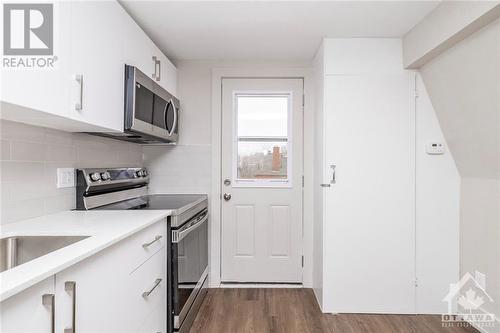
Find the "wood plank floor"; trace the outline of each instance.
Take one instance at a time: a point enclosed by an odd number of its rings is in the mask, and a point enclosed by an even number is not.
[[[371,315],[349,314],[334,315],[321,313],[311,289],[236,289],[224,288],[222,289],[210,289],[191,328],[190,333],[236,333],[240,332],[257,333],[288,333],[301,332],[350,333],[453,333],[478,332],[471,328],[442,328],[441,323],[441,317],[424,315]]]

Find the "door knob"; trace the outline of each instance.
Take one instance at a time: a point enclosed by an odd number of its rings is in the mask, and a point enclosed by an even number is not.
[[[231,194],[227,193],[226,192],[223,196],[224,200],[227,201],[231,200],[231,196],[232,198]]]

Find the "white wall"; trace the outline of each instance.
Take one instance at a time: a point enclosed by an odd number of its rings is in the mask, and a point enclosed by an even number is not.
[[[267,74],[281,69],[310,67],[310,63],[302,62],[260,62],[202,61],[181,61],[177,63],[178,75],[177,80],[178,84],[177,91],[181,103],[180,126],[180,139],[177,146],[144,146],[144,164],[151,171],[152,183],[150,188],[153,193],[208,193],[210,203],[213,208],[211,197],[214,179],[212,155],[216,147],[212,146],[212,95],[213,91],[212,82],[214,70],[244,70],[250,77],[253,73]],[[212,211],[212,218],[210,222],[210,265],[215,267],[211,271],[210,286],[217,286],[219,278],[220,256],[219,232],[217,218],[218,214]],[[306,227],[304,231],[304,253],[306,257],[304,282],[310,287],[312,276],[312,232]],[[304,155],[309,157],[305,159],[304,171],[312,174],[312,154],[309,149],[313,145],[306,140]],[[304,198],[304,212],[313,210],[307,207],[312,206],[312,195]],[[304,214],[309,220],[305,225],[312,225],[310,215]],[[304,126],[312,128],[307,119]],[[312,187],[306,179],[306,188]],[[306,102],[314,99],[306,96]],[[313,136],[306,131],[305,136]]]
[[[75,208],[75,188],[56,189],[56,169],[62,167],[78,168],[85,167],[103,167],[142,166],[142,149],[140,145],[78,133],[70,133],[3,120],[0,121],[1,163],[0,183],[1,189],[1,223],[6,224],[21,220]]]
[[[421,313],[442,313],[446,311],[446,305],[441,300],[448,291],[449,283],[454,282],[458,279],[459,237],[459,212],[460,180],[452,154],[448,149],[444,155],[426,155],[425,144],[431,141],[436,141],[446,143],[435,113],[420,76],[416,78],[416,85],[420,95],[415,104],[415,116],[412,121],[414,128],[415,155],[414,164],[415,209],[413,221],[405,221],[415,225],[415,271],[419,287],[415,290],[416,302],[416,312]],[[326,66],[322,63],[321,48],[316,56],[315,69],[320,77],[328,74],[335,75],[390,75],[404,72],[402,64],[401,47],[393,47],[398,41],[375,39],[362,39],[344,40],[337,42],[332,39],[326,40],[325,57],[330,62]],[[332,244],[323,223],[330,225],[333,221],[323,222],[324,207],[320,204],[325,192],[315,190],[314,252],[316,265],[321,267],[314,267],[314,287],[320,304],[325,312],[331,307],[327,299],[336,297],[328,290],[333,290],[329,284],[331,280],[328,276],[335,273],[335,263],[323,253]],[[325,103],[320,101],[322,91],[317,91],[317,113],[316,132],[320,141],[322,137],[323,125],[321,114]],[[316,144],[315,164],[322,163],[323,148]],[[322,173],[314,185],[317,186],[325,180]],[[316,164],[316,176],[324,169]],[[315,87],[321,87],[323,83],[318,81]],[[387,211],[395,208],[387,206]],[[407,105],[413,105],[409,100]],[[393,46],[388,46],[385,41]]]
[[[461,195],[460,238],[460,273],[479,271],[485,273],[487,277],[486,291],[493,297],[495,303],[485,305],[485,310],[494,312],[500,318],[500,235],[499,231],[500,219],[499,209],[500,205],[500,67],[500,19],[465,39],[425,65],[421,69],[422,77],[462,179]],[[490,328],[490,332],[500,332],[500,321],[496,326],[496,330]]]
[[[447,145],[434,109],[421,77],[417,75],[416,87],[418,92],[418,97],[416,101],[416,248],[416,269],[418,281],[418,286],[416,295],[417,313],[433,313],[437,314],[446,313],[448,305],[440,300],[448,293],[450,283],[455,283],[459,277],[459,221],[460,199],[460,176],[448,146],[444,155],[428,155],[425,151],[425,146],[430,142],[441,142]]]
[[[403,55],[405,68],[418,68],[427,62],[438,56],[444,51],[486,25],[500,16],[500,1],[442,1],[435,10],[434,10],[403,36]]]

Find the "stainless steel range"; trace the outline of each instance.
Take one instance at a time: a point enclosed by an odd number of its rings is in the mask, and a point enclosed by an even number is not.
[[[77,190],[76,207],[80,210],[122,210],[137,209],[172,210],[172,214],[169,218],[168,228],[167,281],[168,285],[167,302],[167,322],[168,332],[188,332],[207,291],[208,261],[208,203],[206,195],[199,195],[185,194],[180,195],[166,194],[148,194],[149,174],[145,168],[109,168],[107,169],[85,169],[77,170]]]

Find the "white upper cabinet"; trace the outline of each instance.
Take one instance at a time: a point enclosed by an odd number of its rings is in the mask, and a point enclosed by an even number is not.
[[[176,96],[176,79],[177,71],[175,67],[153,42],[147,37],[145,33],[128,14],[125,20],[124,34],[127,36],[124,41],[124,57],[126,65],[136,66],[139,70],[152,79],[158,84],[172,94]]]
[[[17,117],[11,120],[23,120],[33,116],[32,113],[25,109],[16,107],[14,105],[43,112],[47,114],[68,117],[68,112],[70,80],[68,75],[70,64],[70,36],[71,4],[70,2],[57,2],[54,6],[54,56],[53,67],[37,69],[31,68],[8,68],[2,67],[1,74],[1,90],[0,97],[1,101],[7,103],[2,103],[2,116]]]
[[[54,54],[57,58],[54,68],[41,70],[32,68],[20,69],[2,69],[1,88],[2,113],[1,118],[70,131],[109,132],[123,132],[124,110],[124,64],[134,65],[171,93],[176,94],[176,68],[126,12],[117,1],[61,1],[54,4]]]
[[[70,109],[71,118],[96,125],[104,128],[116,131],[122,131],[124,118],[123,113],[124,90],[123,86],[124,78],[123,43],[124,35],[120,28],[126,14],[123,9],[116,1],[73,1],[71,15],[71,59],[70,74],[71,78]]]

